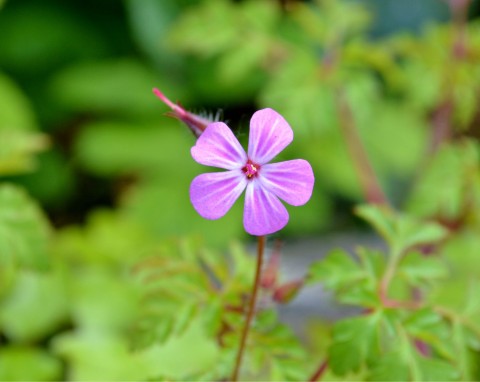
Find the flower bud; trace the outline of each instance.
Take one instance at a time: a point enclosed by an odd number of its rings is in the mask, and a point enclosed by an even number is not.
[[[158,89],[154,87],[153,92],[163,103],[170,107],[172,111],[166,114],[181,121],[187,125],[188,127],[197,138],[201,135],[208,125],[210,123],[214,121],[195,114],[189,112],[184,109],[180,104],[176,104],[171,101]]]
[[[273,300],[279,303],[287,303],[291,301],[295,297],[299,291],[303,287],[304,281],[302,280],[295,280],[286,283],[282,285],[275,289],[273,296]]]
[[[278,277],[280,262],[280,250],[275,250],[272,254],[269,259],[266,267],[262,273],[260,281],[260,286],[265,289],[270,289],[276,284]]]

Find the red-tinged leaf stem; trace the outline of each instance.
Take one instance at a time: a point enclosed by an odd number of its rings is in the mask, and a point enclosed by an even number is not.
[[[232,382],[236,382],[238,380],[239,372],[241,367],[243,356],[245,349],[246,342],[255,310],[258,288],[259,290],[261,272],[266,238],[265,236],[258,236],[257,253],[257,259],[254,283],[253,285],[249,303],[246,319],[241,336],[240,344],[237,355],[234,368],[231,379]]]
[[[370,162],[367,154],[357,130],[353,113],[344,93],[342,89],[337,92],[337,105],[340,122],[340,127],[344,137],[349,153],[351,157],[366,201],[374,204],[389,205],[388,201],[381,187],[377,177]]]
[[[435,109],[432,113],[431,122],[433,128],[429,150],[434,153],[440,147],[442,143],[451,139],[453,134],[452,127],[452,120],[454,109],[452,81],[447,73],[447,78],[444,79],[445,91],[444,99]],[[468,19],[468,11],[471,0],[447,0],[452,16],[454,32],[455,35],[453,44],[451,47],[451,57],[454,62],[458,62],[464,60],[468,53],[466,27]]]
[[[312,375],[309,379],[309,382],[311,382],[320,381],[323,375],[327,369],[328,367],[328,359],[325,359],[319,366]]]
[[[382,278],[380,281],[378,288],[378,295],[383,307],[387,308],[398,309],[420,309],[423,305],[422,300],[418,299],[413,301],[400,301],[388,298],[388,292],[390,285],[397,270],[398,265],[402,258],[402,253],[396,250],[392,250],[388,258],[387,266]]]

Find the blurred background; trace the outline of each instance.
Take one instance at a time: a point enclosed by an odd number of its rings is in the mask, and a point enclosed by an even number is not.
[[[0,13],[0,95],[2,100],[0,127],[38,135],[24,135],[24,152],[42,149],[31,170],[7,178],[22,185],[42,204],[55,226],[83,222],[90,212],[100,207],[117,208],[157,234],[166,235],[198,232],[217,244],[242,235],[240,203],[222,222],[203,222],[188,202],[188,182],[203,169],[192,162],[188,151],[194,140],[179,123],[163,116],[168,109],[151,95],[151,87],[159,87],[165,94],[194,112],[215,114],[219,110],[241,138],[246,134],[251,113],[261,107],[273,107],[285,116],[293,127],[297,138],[286,157],[305,157],[313,164],[317,177],[315,194],[308,206],[292,209],[293,218],[283,234],[309,235],[350,224],[349,205],[362,199],[356,176],[340,135],[334,92],[340,86],[346,91],[371,160],[389,196],[402,203],[412,175],[426,149],[430,116],[443,101],[442,70],[447,70],[452,38],[446,28],[434,27],[453,18],[447,0],[410,0],[326,1],[317,3],[293,1],[163,1],[157,0],[125,1],[23,1],[6,1]],[[472,106],[466,105],[458,117],[462,125],[472,124]],[[464,87],[474,88],[478,82],[465,72]],[[478,1],[470,5],[469,18],[474,18],[478,11]],[[468,104],[475,105],[471,89],[466,89]],[[329,71],[319,73],[318,61]]]
[[[350,151],[351,127],[358,134],[383,190],[392,204],[420,217],[434,217],[453,226],[461,220],[464,209],[459,191],[464,185],[460,166],[478,164],[474,150],[441,156],[425,183],[419,182],[419,174],[440,146],[450,138],[479,137],[480,55],[480,0],[311,0],[123,0],[0,0],[0,240],[0,249],[16,254],[1,261],[0,276],[0,380],[110,379],[149,378],[155,375],[179,376],[173,360],[164,351],[165,362],[138,375],[140,361],[127,358],[124,334],[131,324],[138,301],[136,285],[131,284],[129,270],[157,240],[197,236],[206,247],[224,249],[234,240],[249,240],[243,229],[241,201],[220,221],[204,221],[192,208],[188,193],[190,181],[205,169],[193,161],[189,153],[195,138],[180,122],[164,115],[169,109],[151,94],[154,86],[190,111],[207,116],[219,113],[242,141],[246,141],[250,116],[258,108],[271,107],[283,114],[294,130],[295,140],[278,159],[305,158],[312,164],[316,177],[313,197],[306,206],[290,208],[290,224],[275,237],[292,239],[315,238],[327,232],[343,232],[359,226],[351,211],[356,203],[368,201],[355,155]],[[213,350],[192,334],[207,359]],[[23,269],[50,269],[49,274],[23,273]]]

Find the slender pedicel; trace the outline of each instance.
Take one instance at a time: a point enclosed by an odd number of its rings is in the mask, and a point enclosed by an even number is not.
[[[259,288],[262,264],[266,237],[264,236],[258,236],[257,253],[257,262],[256,267],[255,278],[248,308],[246,320],[243,329],[241,337],[240,344],[236,359],[233,373],[230,381],[237,382],[239,373],[242,362],[246,341],[250,328],[252,319],[254,315],[257,296],[257,293]]]

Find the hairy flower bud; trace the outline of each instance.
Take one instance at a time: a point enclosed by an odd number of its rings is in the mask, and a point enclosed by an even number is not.
[[[158,89],[154,87],[153,93],[163,102],[173,110],[166,115],[168,115],[181,121],[187,125],[188,127],[197,138],[201,135],[208,125],[210,123],[215,121],[192,113],[187,111],[179,104],[175,104],[169,99]]]
[[[304,284],[304,280],[295,280],[286,283],[282,285],[275,289],[273,296],[273,300],[279,303],[287,303],[291,301],[297,294]]]

